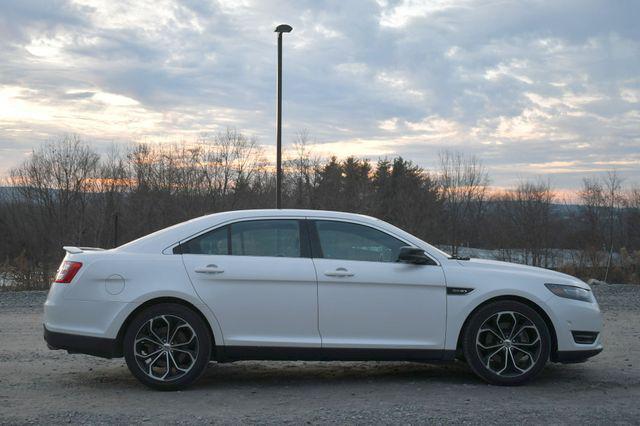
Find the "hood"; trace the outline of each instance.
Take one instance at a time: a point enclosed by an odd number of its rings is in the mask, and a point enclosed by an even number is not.
[[[501,261],[481,259],[473,258],[467,261],[459,261],[460,264],[466,268],[471,268],[485,270],[491,270],[498,272],[529,275],[530,277],[540,279],[543,283],[550,283],[566,285],[570,285],[583,288],[590,290],[588,285],[579,279],[570,275],[555,271],[543,268]]]

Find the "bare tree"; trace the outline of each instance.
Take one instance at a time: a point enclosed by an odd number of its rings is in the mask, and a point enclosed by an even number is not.
[[[552,209],[556,197],[548,181],[537,180],[539,181],[524,181],[518,184],[516,188],[508,191],[495,198],[494,202],[498,203],[498,216],[505,219],[500,223],[503,239],[501,248],[511,251],[515,249],[521,254],[519,259],[509,259],[536,266],[551,267],[553,262],[551,248],[555,246],[554,236],[556,228],[555,224],[556,219]]]
[[[99,155],[85,145],[81,144],[79,138],[71,136],[65,138],[59,143],[51,143],[33,151],[31,158],[20,167],[12,171],[10,175],[10,181],[13,187],[19,188],[20,195],[32,200],[45,208],[50,218],[55,220],[61,235],[68,235],[70,228],[82,233],[84,229],[85,212],[87,194],[95,189],[99,160]]]
[[[266,167],[266,162],[255,138],[250,138],[235,129],[228,129],[212,137],[204,135],[200,142],[205,146],[204,153],[201,163],[204,179],[209,190],[209,194],[219,201],[223,199],[226,205],[216,207],[232,209],[247,201],[244,197],[246,191],[253,181]]]
[[[51,268],[51,253],[60,247],[65,239],[83,242],[90,242],[92,238],[89,218],[87,214],[89,201],[95,192],[99,176],[99,155],[84,144],[76,136],[69,136],[56,143],[48,143],[33,151],[32,156],[21,165],[10,172],[9,183],[15,188],[14,199],[17,214],[12,218],[10,226],[20,235],[22,249],[27,258],[38,259],[45,264],[45,269]]]
[[[99,168],[99,177],[95,190],[100,196],[96,198],[95,204],[102,219],[95,223],[93,230],[95,238],[99,245],[109,247],[118,245],[121,215],[123,211],[127,193],[131,190],[132,182],[130,166],[127,156],[128,152],[131,148],[124,148],[118,145],[113,145],[106,155],[104,156]]]
[[[319,167],[321,162],[319,156],[314,156],[309,147],[311,141],[308,130],[304,129],[296,133],[293,143],[293,150],[285,152],[286,159],[284,163],[285,183],[285,189],[290,189],[289,193],[286,193],[293,207],[300,208],[313,208],[315,204],[313,197],[314,191],[317,187],[317,176],[316,171]]]
[[[603,256],[605,245],[605,233],[604,229],[606,218],[605,210],[606,204],[604,189],[601,183],[598,179],[584,177],[582,187],[578,194],[581,202],[578,218],[580,222],[579,238],[578,243],[583,249],[581,253],[584,255],[586,261],[579,260],[579,269],[589,268],[591,276],[597,276],[596,274],[604,260]]]
[[[439,156],[440,162],[440,171],[438,179],[444,204],[448,235],[447,239],[453,255],[457,254],[458,248],[463,238],[470,238],[474,233],[476,227],[479,222],[484,211],[484,204],[486,199],[489,180],[486,170],[479,159],[474,156],[466,158],[461,152],[442,151]]]
[[[628,247],[635,247],[640,249],[640,185],[630,188],[627,194],[625,203],[626,209],[623,234],[625,237],[625,245]]]
[[[622,180],[618,175],[616,171],[610,171],[603,180],[605,195],[605,201],[607,210],[608,224],[608,245],[609,249],[608,254],[607,263],[604,276],[605,283],[609,277],[609,273],[613,256],[615,237],[615,230],[620,228],[617,225],[621,218],[620,214],[624,199],[621,193],[622,187]]]
[[[622,181],[616,172],[609,172],[603,179],[587,178],[583,179],[583,186],[579,194],[582,203],[580,217],[582,224],[582,230],[581,234],[584,241],[585,251],[589,258],[590,267],[594,270],[602,268],[603,273],[601,278],[607,280],[617,240],[616,230],[621,222],[621,210],[624,200],[621,192],[622,186]]]

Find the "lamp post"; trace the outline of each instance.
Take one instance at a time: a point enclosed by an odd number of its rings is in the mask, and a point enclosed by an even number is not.
[[[275,32],[278,33],[278,55],[277,78],[277,101],[276,124],[276,146],[277,150],[276,161],[276,209],[282,209],[282,194],[281,190],[282,186],[282,167],[281,163],[282,157],[281,127],[282,113],[282,37],[283,33],[288,33],[292,31],[292,27],[286,24],[281,24],[276,27]]]

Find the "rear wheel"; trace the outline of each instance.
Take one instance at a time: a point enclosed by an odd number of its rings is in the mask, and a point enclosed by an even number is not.
[[[127,364],[132,374],[145,385],[160,390],[176,390],[184,388],[199,378],[204,371],[210,359],[212,345],[209,331],[203,319],[196,313],[183,305],[171,303],[164,303],[149,307],[137,315],[130,324],[124,337],[124,353]]]
[[[550,334],[545,322],[535,310],[522,303],[514,301],[498,301],[485,306],[472,315],[466,329],[463,342],[463,353],[472,370],[485,381],[499,385],[518,385],[530,380],[541,372],[549,358],[551,343]]]

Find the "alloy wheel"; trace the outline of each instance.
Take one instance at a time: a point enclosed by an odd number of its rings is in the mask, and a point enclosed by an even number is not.
[[[196,333],[190,324],[181,317],[174,315],[159,315],[148,320],[139,328],[134,341],[134,354],[137,365],[148,377],[160,381],[174,381],[186,375],[193,367],[198,356],[199,344]]]
[[[539,331],[531,319],[521,313],[512,311],[501,311],[492,315],[483,322],[476,335],[476,349],[481,361],[488,370],[502,377],[517,377],[526,373],[534,367],[539,359],[542,348],[542,342]]]

